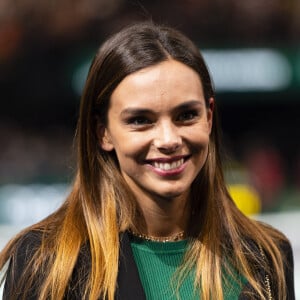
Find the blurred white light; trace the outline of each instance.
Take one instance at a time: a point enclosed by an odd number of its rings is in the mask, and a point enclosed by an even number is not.
[[[68,192],[68,185],[64,184],[56,184],[48,185],[38,184],[22,185],[13,184],[0,187],[0,223],[3,223],[21,226],[26,226],[34,223],[44,218],[58,208],[66,197]]]
[[[286,57],[276,50],[268,49],[241,49],[239,50],[207,50],[203,51],[203,56],[206,61],[210,71],[217,91],[278,91],[286,88],[290,85],[292,77],[292,69]]]
[[[213,81],[218,92],[250,92],[259,91],[263,92],[283,90],[291,84],[292,78],[292,68],[286,57],[278,51],[271,49],[247,49],[223,50],[207,49],[202,52],[205,60],[211,73]],[[75,71],[73,75],[72,82],[73,90],[79,95],[81,95],[88,72],[91,61],[87,60],[84,64],[80,65]]]

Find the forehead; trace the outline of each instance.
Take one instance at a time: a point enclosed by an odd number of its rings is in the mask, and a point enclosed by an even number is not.
[[[168,60],[153,66],[140,70],[125,77],[113,92],[110,101],[110,106],[124,107],[133,105],[134,106],[160,106],[164,104],[168,105],[172,104],[177,105],[179,101],[204,100],[202,86],[199,75],[191,68],[178,61],[172,60]]]

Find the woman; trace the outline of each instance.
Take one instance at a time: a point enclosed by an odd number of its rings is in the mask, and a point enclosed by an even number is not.
[[[282,234],[266,225],[249,219],[238,210],[227,192],[223,176],[220,157],[215,95],[206,65],[197,48],[188,38],[173,29],[148,23],[141,23],[124,29],[109,39],[101,46],[92,63],[82,98],[77,132],[78,148],[78,171],[71,193],[59,209],[44,220],[26,229],[9,242],[1,254],[0,267],[10,260],[6,278],[4,299],[238,299],[294,299],[293,276],[293,260],[290,244]]]

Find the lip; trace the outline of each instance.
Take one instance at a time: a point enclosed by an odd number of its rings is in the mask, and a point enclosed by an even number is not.
[[[178,175],[182,173],[186,167],[188,159],[192,156],[190,155],[179,155],[181,156],[167,157],[169,158],[163,157],[145,160],[151,170],[158,175],[164,177],[170,176],[174,176]],[[163,167],[159,164],[167,164]]]

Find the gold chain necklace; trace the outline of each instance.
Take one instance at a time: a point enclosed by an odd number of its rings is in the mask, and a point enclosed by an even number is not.
[[[130,229],[129,232],[133,235],[141,239],[143,239],[147,241],[161,242],[165,243],[166,242],[172,242],[182,240],[184,236],[184,231],[180,231],[180,232],[175,234],[171,236],[165,237],[158,237],[144,234],[135,232]]]

